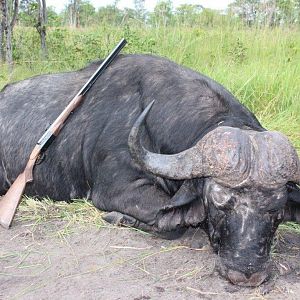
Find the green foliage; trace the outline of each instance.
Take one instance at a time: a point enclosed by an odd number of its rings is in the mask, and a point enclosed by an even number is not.
[[[175,14],[177,18],[177,22],[181,24],[190,26],[194,26],[195,24],[199,19],[201,12],[202,14],[203,8],[203,7],[199,5],[187,4],[183,4],[178,7],[177,8]]]
[[[135,28],[133,30],[131,26],[125,25],[123,32],[123,37],[127,40],[128,44],[127,47],[127,51],[130,53],[155,53],[156,51],[156,42],[154,38],[149,38],[149,36],[147,35],[141,35],[141,32]]]
[[[24,26],[34,26],[36,23],[36,21],[38,13],[38,5],[37,1],[33,0],[21,0],[20,3],[20,9],[18,18],[20,23]]]
[[[236,15],[245,22],[246,25],[251,26],[255,25],[262,26],[268,26],[272,27],[277,26],[284,26],[296,24],[300,24],[300,0],[234,0],[229,6],[229,10],[232,14]]]
[[[161,0],[160,2],[159,0],[155,7],[153,13],[150,13],[150,23],[158,27],[159,26],[166,26],[171,24],[172,20],[172,4],[171,0]]]
[[[81,68],[90,61],[105,57],[123,35],[129,42],[123,51],[130,53],[152,53],[156,55],[164,56],[176,62],[208,75],[225,86],[243,103],[256,114],[266,128],[281,131],[287,134],[300,152],[300,138],[299,134],[300,118],[300,35],[298,30],[272,29],[251,29],[245,30],[228,24],[220,29],[186,27],[175,26],[151,28],[138,25],[125,25],[121,27],[116,27],[105,24],[94,28],[69,29],[62,27],[49,29],[47,34],[49,57],[48,61],[42,61],[40,55],[38,34],[34,28],[16,27],[13,39],[13,51],[15,63],[14,73],[10,77],[4,68],[0,68],[0,87],[9,82],[22,79],[36,74],[63,71]]]
[[[50,6],[51,7],[47,7],[47,25],[50,27],[57,27],[62,25],[63,24],[63,20],[62,16],[56,13],[54,7]]]
[[[260,27],[267,26],[285,26],[300,25],[300,1],[298,0],[236,0],[231,3],[226,14],[216,10],[205,8],[201,5],[183,4],[175,8],[172,5],[172,0],[161,0],[157,2],[153,12],[146,11],[144,5],[146,0],[134,0],[134,9],[129,8],[119,9],[117,5],[119,1],[115,1],[114,4],[101,7],[96,11],[90,0],[69,0],[65,9],[59,16],[52,8],[48,8],[48,26],[53,26],[70,25],[74,27],[81,27],[105,25],[122,26],[143,23],[153,27],[176,25],[195,27],[202,26],[215,28],[229,24],[247,27],[256,25]],[[37,2],[34,0],[21,0],[19,19],[19,24],[25,26],[34,26],[36,22],[37,8]]]
[[[145,0],[134,0],[135,14],[136,18],[139,20],[144,21],[146,16],[145,4]]]
[[[79,13],[79,24],[82,26],[88,26],[94,23],[95,9],[93,5],[88,1],[81,1],[78,13]]]
[[[240,63],[242,63],[245,61],[247,53],[246,54],[247,49],[244,45],[242,41],[238,38],[232,45],[232,46],[228,53],[232,57],[233,61]]]
[[[97,21],[103,24],[114,25],[120,25],[122,22],[123,18],[122,11],[116,7],[112,5],[107,5],[109,6],[99,8],[98,13],[97,11],[96,17]]]
[[[20,8],[18,16],[18,22],[20,26],[30,27],[34,27],[36,25],[38,16],[38,4],[36,0],[21,0],[20,3]],[[62,16],[58,15],[55,11],[54,7],[49,6],[51,7],[47,7],[47,25],[50,27],[61,26],[63,22],[63,20]]]

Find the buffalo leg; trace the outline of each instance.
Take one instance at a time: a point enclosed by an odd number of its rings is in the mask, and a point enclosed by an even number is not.
[[[148,231],[152,231],[152,226],[150,226],[144,223],[139,221],[135,218],[119,212],[114,211],[106,213],[103,217],[102,215],[102,217],[105,221],[113,225],[119,226],[132,227],[143,230]]]
[[[181,227],[185,227],[183,210],[182,212],[180,208],[165,212],[164,209],[165,205],[170,202],[170,196],[166,195],[163,191],[156,186],[150,183],[143,185],[140,179],[127,185],[125,190],[121,193],[116,193],[115,197],[108,198],[103,195],[106,195],[102,192],[97,193],[98,197],[96,197],[94,190],[92,193],[92,199],[95,206],[101,210],[111,212],[104,217],[105,220],[113,224],[129,226],[135,227],[144,230],[158,233],[176,231]]]
[[[142,230],[144,231],[153,233],[153,234],[165,239],[172,240],[176,239],[180,237],[185,233],[186,229],[184,228],[178,228],[175,230],[168,232],[161,232],[157,231],[156,227],[145,224],[130,216],[123,214],[119,212],[114,211],[112,212],[106,213],[102,218],[107,222],[113,225],[120,226],[131,227]]]
[[[137,220],[141,224],[147,225],[147,229],[156,232],[167,232],[176,231],[180,228],[185,227],[184,216],[183,212],[180,207],[175,211],[171,211],[166,214],[164,209],[170,202],[172,195],[168,194],[152,176],[148,176],[143,172],[136,169],[131,165],[132,161],[128,154],[123,158],[120,153],[117,155],[110,154],[103,163],[97,170],[98,177],[93,185],[91,192],[91,198],[94,204],[98,209],[109,212],[118,212],[124,215],[129,216]],[[130,224],[136,221],[125,218]]]

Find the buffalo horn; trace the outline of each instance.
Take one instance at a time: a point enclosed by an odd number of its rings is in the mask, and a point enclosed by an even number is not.
[[[204,176],[203,171],[203,167],[199,165],[199,159],[201,162],[201,148],[200,143],[189,149],[179,153],[170,155],[153,153],[145,149],[141,144],[141,126],[154,103],[155,100],[148,105],[136,121],[133,126],[129,135],[128,143],[132,158],[141,166],[141,168],[156,175],[167,178],[181,180]]]

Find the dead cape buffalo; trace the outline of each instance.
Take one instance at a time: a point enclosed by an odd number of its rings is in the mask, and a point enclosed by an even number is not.
[[[277,227],[284,219],[297,220],[297,204],[300,200],[298,185],[300,181],[300,164],[296,151],[285,136],[277,132],[266,131],[253,114],[236,100],[224,87],[207,77],[163,58],[147,55],[126,55],[118,57],[87,94],[85,102],[71,117],[59,136],[48,148],[44,161],[34,168],[34,183],[27,185],[26,194],[61,200],[88,197],[99,210],[107,211],[106,220],[112,223],[124,224],[160,233],[168,232],[175,235],[187,228],[201,226],[207,231],[213,248],[220,257],[219,272],[234,284],[256,286],[268,279],[270,272],[269,256],[272,240]],[[37,76],[5,87],[0,94],[0,159],[0,190],[3,195],[24,167],[29,155],[35,144],[49,124],[54,120],[100,63],[94,63],[83,69],[75,72]]]

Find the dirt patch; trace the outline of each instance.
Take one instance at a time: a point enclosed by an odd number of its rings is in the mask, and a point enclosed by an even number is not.
[[[205,234],[202,230],[191,230],[181,239],[173,241],[164,240],[149,234],[127,228],[114,227],[103,223],[89,225],[81,222],[70,222],[70,218],[65,219],[49,218],[40,222],[32,222],[18,218],[11,230],[0,230],[0,299],[129,299],[136,300],[161,299],[299,299],[300,289],[300,262],[299,258],[300,236],[291,231],[279,231],[272,254],[276,266],[272,280],[258,288],[241,288],[231,284],[219,276],[214,267],[217,256],[212,251]]]

